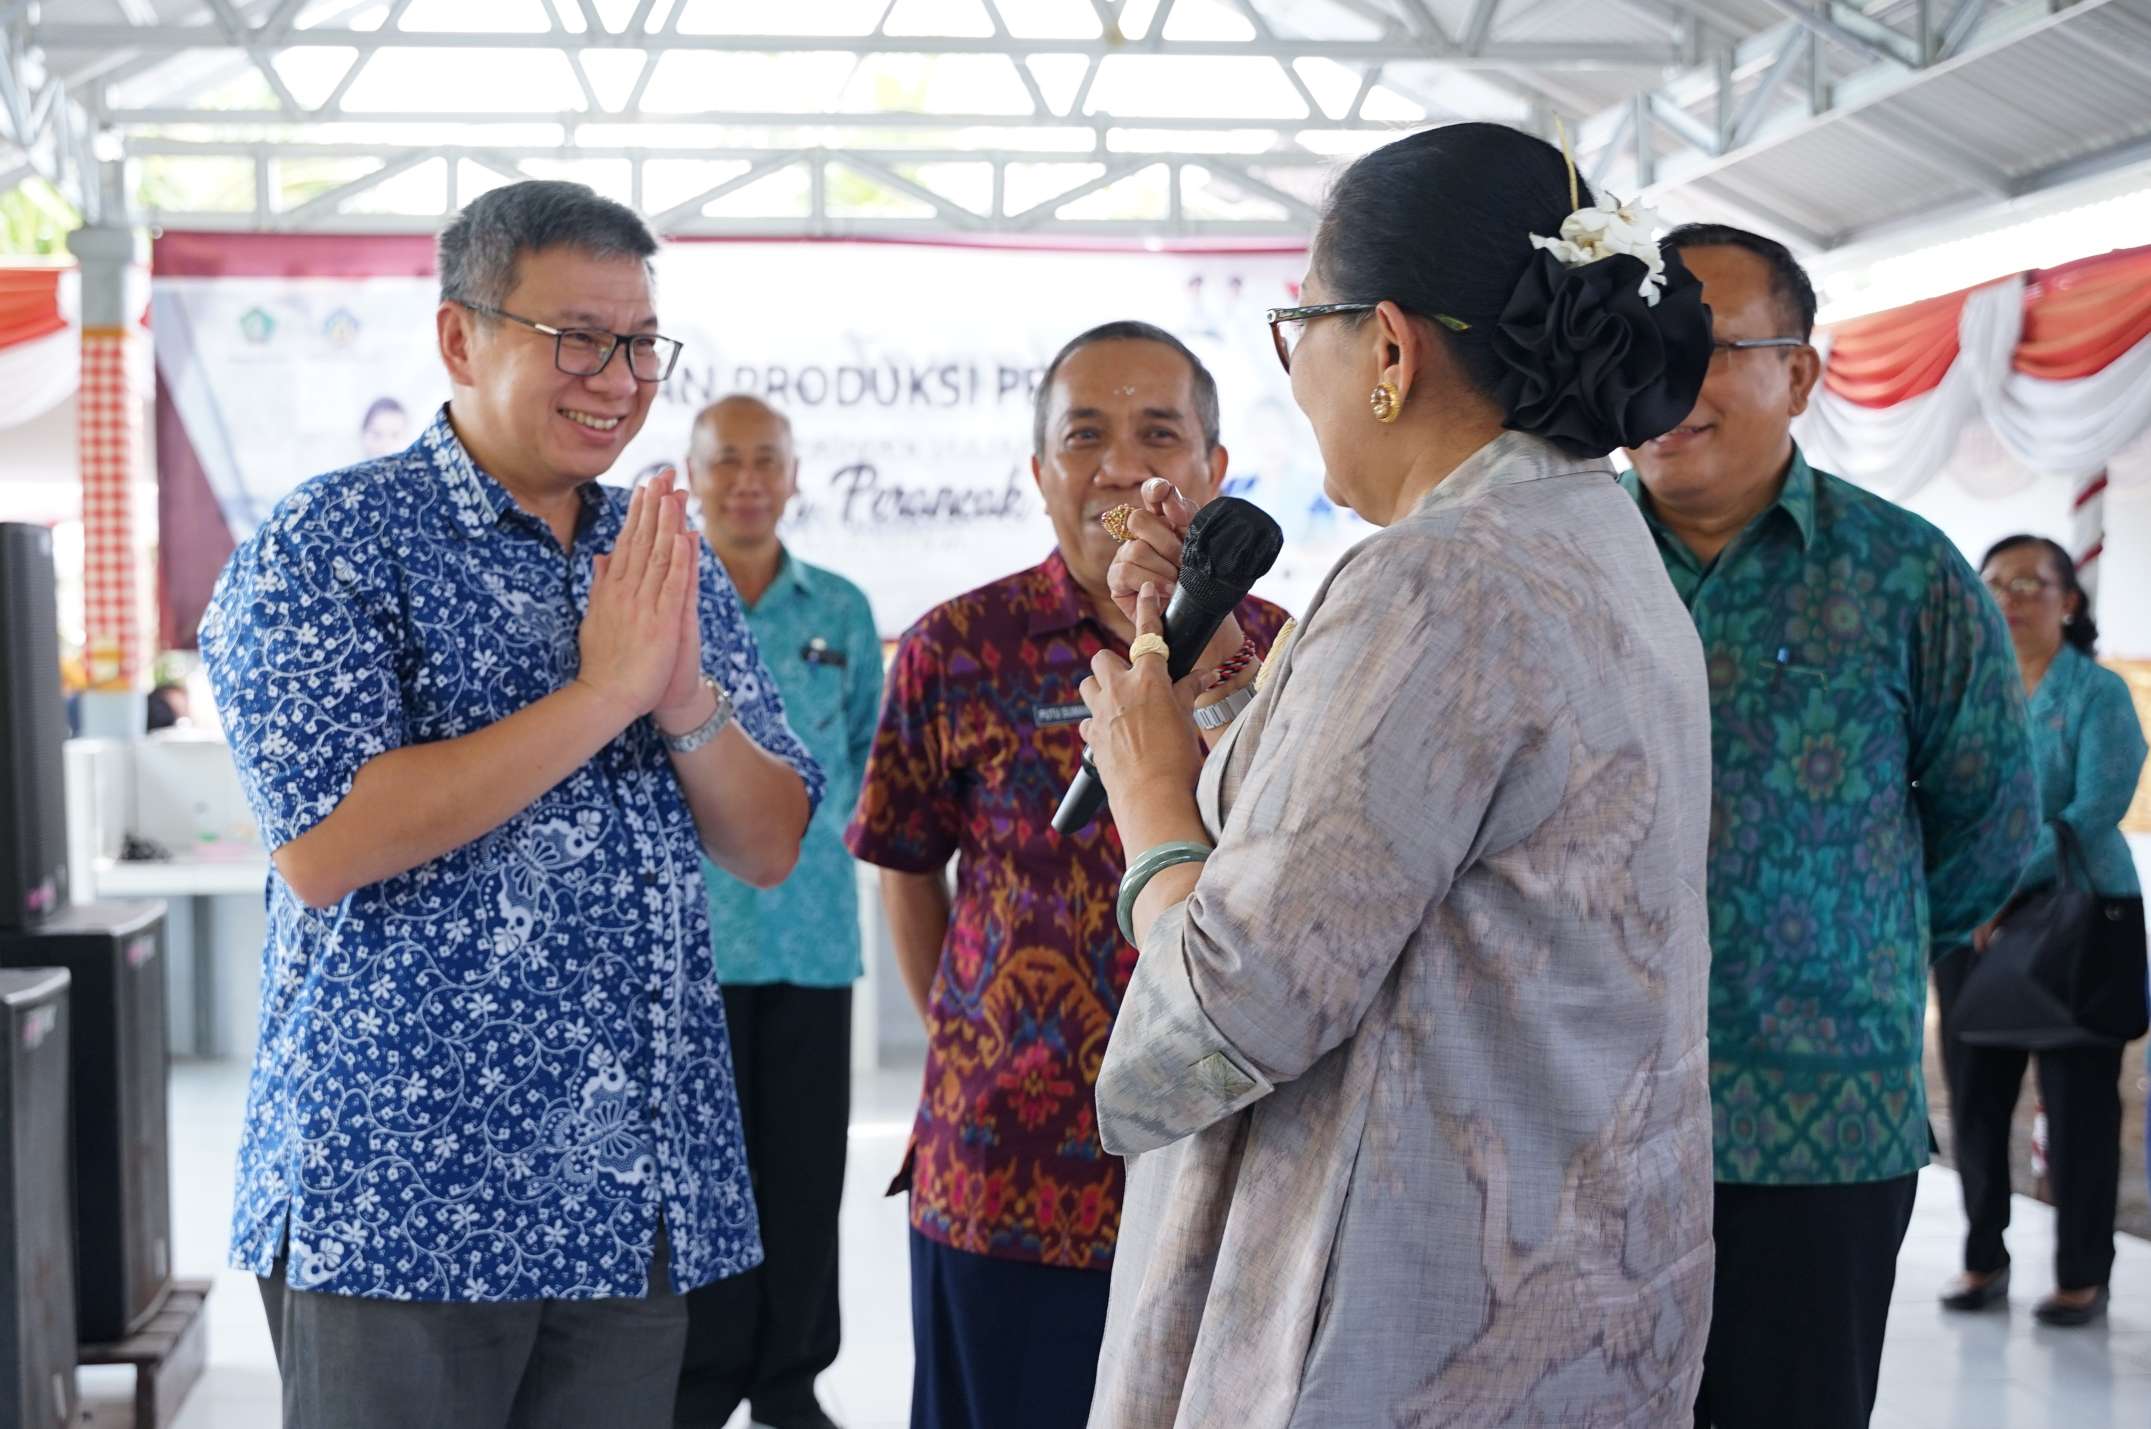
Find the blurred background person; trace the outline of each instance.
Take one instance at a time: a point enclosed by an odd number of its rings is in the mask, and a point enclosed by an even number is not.
[[[184,685],[166,681],[153,688],[147,698],[146,728],[151,731],[190,724],[190,696]]]
[[[408,419],[404,406],[393,397],[384,396],[375,400],[368,408],[362,421],[361,444],[365,458],[375,458],[394,454],[403,450],[408,443]]]
[[[2012,1276],[2004,1238],[2011,1211],[2010,1132],[2028,1058],[2033,1058],[2047,1121],[2049,1179],[2057,1215],[2053,1291],[2034,1307],[2035,1318],[2054,1326],[2081,1326],[2105,1314],[2113,1259],[2122,1126],[2119,1084],[2123,1048],[2084,1046],[2039,1051],[1965,1043],[1951,1030],[1955,1000],[1994,927],[1979,928],[1970,947],[1937,963],[1934,976],[1942,1014],[1943,1054],[1951,1098],[1952,1145],[1968,1220],[1962,1273],[1943,1288],[1942,1303],[1952,1310],[1975,1310],[2006,1300]],[[2035,850],[2017,882],[2020,893],[2052,885],[2061,874],[2056,824],[2065,824],[2080,847],[2093,892],[2112,897],[2137,897],[2141,891],[2133,857],[2119,826],[2137,790],[2147,746],[2126,680],[2096,663],[2097,626],[2071,557],[2055,541],[2019,534],[1994,544],[1982,561],[1981,576],[2003,610],[2027,700],[2043,821]]]
[[[875,735],[882,685],[881,649],[868,599],[854,583],[788,552],[777,533],[797,484],[798,462],[789,420],[757,397],[739,395],[711,404],[694,421],[687,463],[689,488],[702,514],[702,534],[736,586],[758,647],[785,700],[789,719],[829,780],[826,798],[808,827],[795,871],[775,888],[758,889],[704,860],[715,961],[725,1006],[765,1257],[761,1268],[688,1293],[689,1335],[676,1414],[682,1428],[721,1429],[741,1402],[749,1403],[754,1424],[772,1429],[830,1429],[833,1423],[816,1398],[815,1382],[839,1351],[838,1220],[846,1168],[854,984],[862,972],[855,866],[841,839]]]

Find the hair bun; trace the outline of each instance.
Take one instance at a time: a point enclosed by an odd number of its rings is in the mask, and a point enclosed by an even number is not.
[[[1617,447],[1635,447],[1676,427],[1693,409],[1711,361],[1713,334],[1701,286],[1675,252],[1664,254],[1662,288],[1653,282],[1650,265],[1632,254],[1619,253],[1573,266],[1542,246],[1534,252],[1492,334],[1492,347],[1505,369],[1493,393],[1504,407],[1506,426],[1603,454]]]

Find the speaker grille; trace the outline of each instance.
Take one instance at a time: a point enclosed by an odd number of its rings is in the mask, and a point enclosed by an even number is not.
[[[31,931],[0,932],[0,965],[65,967],[72,975],[75,1218],[81,1228],[77,1252],[78,1333],[85,1344],[115,1341],[136,1330],[155,1307],[169,1274],[170,1211],[165,960],[162,955],[163,904],[148,902],[70,906]]]
[[[76,1411],[74,1377],[77,1321],[68,1158],[70,1043],[68,976],[63,970],[0,970],[0,1110],[6,1122],[0,1133],[0,1421],[48,1429],[72,1422]]]

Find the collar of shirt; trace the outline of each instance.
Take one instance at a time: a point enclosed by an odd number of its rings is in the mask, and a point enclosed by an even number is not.
[[[1422,515],[1470,498],[1491,489],[1513,486],[1553,477],[1581,474],[1611,475],[1611,468],[1603,458],[1573,458],[1549,441],[1523,432],[1506,431],[1482,446],[1433,487],[1417,504],[1410,515]]]
[[[771,588],[785,587],[802,596],[811,597],[816,593],[812,567],[794,557],[787,547],[780,547],[779,567]]]
[[[2076,686],[2093,662],[2075,647],[2064,642],[2036,689],[2028,696],[2028,705],[2034,714],[2066,705],[2074,695]]]
[[[1033,570],[1033,594],[1027,628],[1029,635],[1038,637],[1072,630],[1087,622],[1095,626],[1110,648],[1124,652],[1127,643],[1096,616],[1089,597],[1077,583],[1061,551],[1057,548]]]
[[[1778,497],[1725,548],[1718,560],[1749,548],[1752,536],[1778,513],[1791,520],[1804,552],[1812,547],[1815,536],[1816,514],[1816,475],[1796,442],[1791,461]],[[1636,502],[1663,548],[1699,578],[1718,562],[1714,561],[1708,566],[1698,560],[1681,539],[1661,521],[1636,469],[1622,473],[1620,482]]]
[[[428,453],[434,469],[446,486],[458,530],[475,539],[486,535],[512,514],[534,522],[540,519],[522,510],[504,485],[478,467],[453,426],[449,404],[444,404],[418,442]],[[606,499],[599,481],[583,481],[576,489],[582,508],[577,527],[578,538],[592,532],[609,537],[623,519]]]

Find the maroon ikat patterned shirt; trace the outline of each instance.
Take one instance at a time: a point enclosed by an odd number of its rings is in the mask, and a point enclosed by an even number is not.
[[[902,872],[931,873],[959,857],[949,931],[929,994],[929,1037],[923,1092],[899,1190],[909,1188],[912,1225],[924,1236],[959,1250],[1013,1260],[1103,1270],[1111,1265],[1123,1188],[1122,1162],[1101,1150],[1092,1090],[1137,952],[1118,935],[1114,905],[1126,858],[1109,814],[1066,839],[1049,822],[1080,760],[1081,683],[1100,648],[1126,654],[1126,645],[1097,621],[1057,550],[1042,563],[949,601],[925,615],[900,641],[847,846],[862,860]],[[1286,617],[1276,606],[1251,598],[1236,611],[1240,624],[1266,651]]]

